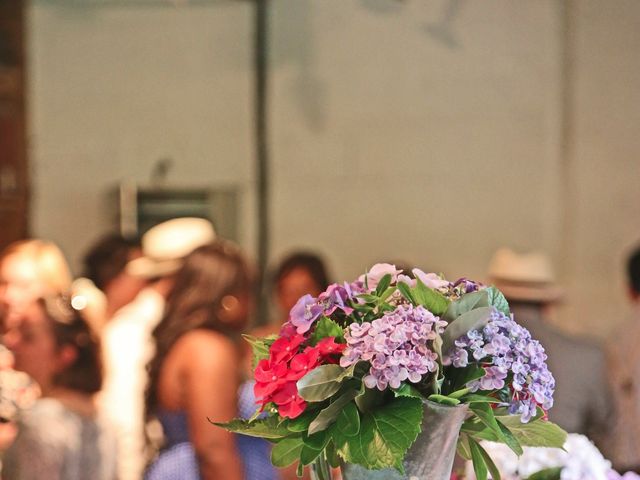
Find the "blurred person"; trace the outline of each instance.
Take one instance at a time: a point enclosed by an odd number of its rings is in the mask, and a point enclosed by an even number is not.
[[[275,269],[272,279],[272,293],[277,312],[278,318],[276,322],[256,329],[252,334],[260,337],[278,333],[282,324],[288,320],[289,312],[301,297],[307,294],[316,297],[328,287],[329,280],[324,260],[316,253],[304,251],[294,251],[283,258]]]
[[[316,297],[326,289],[330,283],[325,262],[321,256],[313,252],[298,250],[290,253],[281,260],[274,270],[272,278],[272,294],[278,316],[276,321],[252,330],[251,335],[257,337],[265,337],[279,332],[281,325],[288,320],[289,312],[301,297],[307,294]],[[297,478],[297,464],[279,470],[280,477],[287,480],[293,480]],[[244,364],[247,371],[246,376],[251,379],[254,377],[250,367],[252,356],[251,348],[245,343],[245,357]],[[243,383],[242,388],[247,390],[253,387],[253,380]],[[309,478],[308,469],[305,469],[304,480]],[[240,398],[248,399],[253,396],[248,393]],[[255,398],[253,397],[253,408],[255,411]]]
[[[20,318],[36,299],[44,295],[68,293],[72,279],[68,265],[61,251],[53,242],[37,239],[31,239],[14,242],[0,253],[0,333],[4,333],[17,325]]]
[[[84,270],[84,276],[93,283],[95,287],[104,293],[106,302],[103,321],[109,321],[118,310],[132,301],[147,283],[146,279],[139,276],[131,275],[126,268],[127,264],[143,255],[140,241],[136,239],[128,239],[118,234],[109,234],[99,239],[86,253],[83,260]]]
[[[241,374],[240,361],[242,355],[238,334],[247,324],[253,305],[253,282],[246,260],[237,247],[227,242],[220,241],[194,250],[185,260],[184,265],[176,275],[175,286],[167,300],[166,312],[153,334],[157,348],[155,356],[149,365],[149,387],[146,397],[146,411],[148,416],[156,416],[163,426],[166,444],[159,456],[147,471],[146,480],[167,480],[175,478],[186,480],[244,479],[251,480],[268,480],[274,478],[275,472],[269,461],[269,445],[260,439],[233,434],[208,422],[225,422],[243,413],[239,411],[238,392]],[[240,390],[250,394],[252,390]]]
[[[0,253],[0,336],[16,329],[23,315],[39,297],[45,295],[66,293],[71,285],[71,273],[62,252],[54,243],[39,239],[28,239],[12,243]],[[16,433],[14,421],[23,410],[31,406],[39,394],[39,390],[27,374],[13,370],[13,355],[4,346],[0,345],[2,360],[0,367],[0,438],[0,451],[5,450],[13,440]]]
[[[26,372],[39,384],[42,394],[32,408],[22,413],[18,423],[18,433],[13,443],[4,456],[2,476],[5,480],[115,480],[115,441],[98,416],[93,396],[101,388],[102,374],[98,342],[81,315],[62,297],[57,296],[32,302],[23,313],[19,326],[7,335],[7,344],[14,353],[16,369]]]
[[[608,369],[615,407],[615,421],[606,450],[616,470],[623,472],[628,471],[640,472],[640,311],[640,247],[637,247],[628,257],[626,266],[627,274],[628,295],[632,308],[631,316],[627,322],[612,335],[607,344],[607,355]]]
[[[104,387],[100,397],[100,407],[115,428],[118,442],[118,480],[138,480],[142,477],[146,461],[145,449],[144,394],[147,383],[146,363],[152,358],[154,350],[152,332],[160,321],[164,312],[166,299],[172,290],[176,272],[181,266],[185,257],[197,247],[210,243],[216,237],[212,224],[206,219],[185,217],[168,220],[149,229],[142,237],[142,256],[129,261],[126,266],[126,274],[143,280],[149,284],[129,303],[117,311],[103,329],[102,340],[105,375]],[[100,285],[106,277],[103,272],[98,281]]]
[[[551,309],[562,299],[564,292],[555,282],[555,276],[549,258],[543,253],[520,254],[505,248],[497,251],[490,263],[489,272],[490,280],[506,297],[515,320],[529,330],[533,338],[541,342],[548,357],[548,366],[556,381],[553,409],[549,410],[549,418],[568,432],[586,435],[601,446],[608,429],[609,416],[611,412],[610,392],[605,375],[605,359],[602,349],[597,345],[582,339],[566,335],[549,324],[548,319]]]

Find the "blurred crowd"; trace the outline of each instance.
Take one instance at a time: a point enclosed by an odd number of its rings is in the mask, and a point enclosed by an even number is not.
[[[177,218],[154,226],[139,239],[127,239],[113,233],[100,238],[83,257],[84,277],[73,280],[66,260],[57,245],[39,238],[16,242],[0,253],[0,450],[3,480],[115,480],[226,479],[269,480],[296,478],[295,469],[276,469],[270,463],[270,444],[262,439],[235,435],[213,424],[237,417],[251,418],[256,410],[251,368],[251,353],[241,334],[264,336],[277,333],[300,296],[318,296],[330,283],[324,260],[316,252],[294,251],[273,268],[269,279],[274,308],[271,323],[252,327],[256,292],[256,272],[236,244],[217,236],[210,221],[196,218]],[[635,312],[613,345],[601,345],[560,332],[548,321],[554,308],[564,299],[564,291],[556,282],[552,264],[543,253],[522,254],[501,248],[489,263],[486,282],[495,284],[506,296],[517,321],[527,327],[546,349],[550,369],[556,378],[555,404],[549,418],[570,432],[588,435],[621,471],[640,471],[640,334],[640,248],[628,260],[629,297]]]

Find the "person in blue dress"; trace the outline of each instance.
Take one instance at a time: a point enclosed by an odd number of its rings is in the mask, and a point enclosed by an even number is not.
[[[253,283],[247,263],[238,248],[224,240],[195,249],[187,258],[175,278],[175,286],[168,298],[164,317],[153,333],[156,345],[156,354],[149,364],[149,383],[145,401],[148,418],[157,417],[163,428],[166,443],[158,456],[145,473],[145,480],[240,480],[270,480],[278,477],[269,461],[269,445],[263,440],[237,436],[209,422],[225,422],[254,409],[250,384],[240,389],[241,355],[238,333],[245,327],[252,308]],[[240,411],[239,404],[245,404],[244,412]]]

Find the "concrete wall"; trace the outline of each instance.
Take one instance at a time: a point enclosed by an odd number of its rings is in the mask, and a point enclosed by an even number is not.
[[[490,255],[501,245],[550,251],[570,295],[559,320],[565,328],[604,337],[609,323],[623,318],[622,253],[640,236],[639,141],[633,130],[640,115],[637,87],[640,73],[640,4],[633,1],[525,2],[466,0],[392,2],[388,0],[273,0],[271,22],[272,258],[297,246],[313,247],[326,253],[336,278],[352,278],[376,260],[400,259],[455,276],[483,277]],[[175,158],[172,183],[203,185],[237,184],[243,191],[240,225],[241,241],[250,252],[255,250],[251,117],[251,8],[244,2],[213,2],[208,6],[108,6],[78,7],[76,3],[35,0],[30,9],[31,158],[34,177],[33,232],[57,240],[74,260],[109,223],[103,199],[109,187],[123,178],[146,182],[153,161],[162,156]]]

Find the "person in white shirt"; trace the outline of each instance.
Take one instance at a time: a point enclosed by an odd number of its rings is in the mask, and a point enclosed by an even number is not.
[[[166,299],[172,289],[175,273],[181,265],[184,257],[199,246],[210,243],[216,236],[210,221],[197,218],[179,218],[164,222],[150,229],[142,238],[143,256],[128,263],[127,273],[149,279],[149,286],[143,289],[132,302],[121,308],[105,326],[103,332],[103,352],[105,372],[105,379],[100,401],[102,410],[115,427],[118,443],[118,480],[138,480],[142,478],[146,462],[145,447],[144,404],[144,394],[147,384],[146,364],[154,355],[152,332],[162,318]]]

